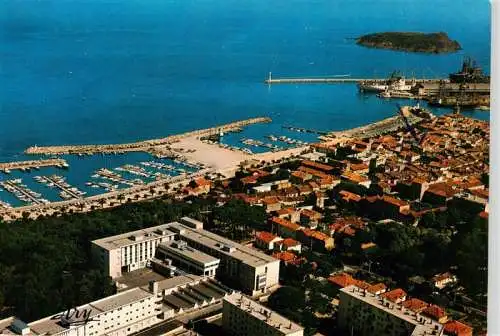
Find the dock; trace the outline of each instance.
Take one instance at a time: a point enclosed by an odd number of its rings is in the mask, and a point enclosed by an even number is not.
[[[27,202],[33,204],[44,204],[43,200],[38,198],[39,195],[35,193],[26,187],[18,185],[18,183],[21,183],[20,180],[7,180],[5,181],[1,181],[0,184],[5,190],[13,194],[17,198],[22,201]]]
[[[12,170],[26,170],[34,168],[46,167],[53,166],[61,168],[65,168],[69,166],[66,161],[62,159],[44,159],[40,160],[18,161],[12,162],[0,163],[0,170],[8,173]]]
[[[274,84],[330,84],[353,83],[369,82],[374,83],[383,83],[387,81],[387,78],[361,78],[341,77],[311,78],[271,78],[271,76],[265,80],[264,83],[269,85]],[[421,78],[419,79],[415,79],[415,83],[440,83],[445,79],[433,78]]]
[[[148,152],[153,150],[158,146],[162,146],[169,145],[178,141],[183,138],[196,136],[197,137],[206,136],[217,133],[224,133],[239,129],[245,126],[260,123],[268,123],[272,121],[270,117],[258,117],[234,122],[205,129],[191,131],[181,134],[169,136],[162,138],[142,141],[131,143],[114,144],[92,145],[73,145],[51,146],[33,146],[25,150],[25,154],[43,154],[47,155],[66,154],[89,155],[99,153],[111,153],[136,152]]]

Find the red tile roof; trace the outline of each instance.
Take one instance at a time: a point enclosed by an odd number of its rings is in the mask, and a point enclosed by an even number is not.
[[[298,178],[302,180],[306,180],[306,179],[311,177],[310,174],[307,173],[302,171],[293,171],[291,174],[291,176]]]
[[[423,301],[416,298],[412,298],[403,302],[402,305],[406,308],[414,312],[420,313],[421,312],[426,308],[430,305],[429,304]]]
[[[339,193],[339,195],[341,195],[343,200],[348,202],[351,201],[358,202],[363,198],[359,195],[345,190],[341,190]]]
[[[301,211],[301,215],[304,215],[302,216],[307,217],[315,219],[320,219],[322,216],[322,214],[316,211],[308,209],[304,209]]]
[[[298,246],[302,245],[301,244],[301,243],[291,238],[287,238],[280,242],[280,243],[286,247],[288,248]]]
[[[409,204],[408,202],[395,198],[391,196],[384,195],[382,198],[383,201],[390,204],[395,205],[399,207],[405,206]]]
[[[327,178],[331,175],[329,175],[321,171],[307,167],[301,166],[297,169],[300,171],[311,174],[312,175],[321,178]]]
[[[447,315],[444,309],[436,305],[431,305],[424,310],[423,310],[422,314],[424,314],[436,320],[438,320],[442,318],[447,316]]]
[[[198,186],[202,186],[211,185],[212,183],[211,181],[204,178],[200,178],[196,180],[195,181],[196,185]]]
[[[240,181],[244,184],[253,184],[257,183],[257,178],[253,176],[246,176],[248,177],[241,178]]]
[[[289,263],[294,265],[298,265],[305,262],[306,260],[307,259],[301,257],[297,257],[295,254],[288,251],[285,251],[281,252],[277,252],[273,253],[273,257],[282,261],[286,263]]]
[[[257,239],[262,241],[266,243],[267,244],[271,243],[273,240],[277,238],[277,236],[269,232],[265,231],[259,231],[261,232],[257,232],[256,237]]]
[[[386,285],[382,283],[377,283],[379,284],[372,285],[368,288],[367,289],[368,292],[375,294],[382,291],[386,290]]]
[[[342,177],[343,177],[349,180],[357,183],[361,183],[365,182],[370,181],[370,179],[362,175],[355,173],[346,171],[342,173]]]
[[[277,211],[277,214],[280,216],[284,215],[288,215],[293,214],[296,210],[293,208],[283,208],[285,209],[281,209]]]
[[[448,198],[452,197],[460,191],[457,189],[453,189],[453,186],[447,183],[441,182],[439,183],[435,183],[429,186],[429,187],[426,192],[432,193],[437,195],[440,196]]]
[[[324,164],[308,160],[303,160],[302,163],[302,165],[308,166],[321,170],[326,171],[330,171],[334,169],[334,167]]]
[[[350,166],[350,170],[355,171],[363,170],[367,170],[369,167],[369,166],[363,163],[359,163],[361,164],[351,164]]]
[[[270,220],[276,224],[294,231],[296,231],[300,229],[300,225],[296,224],[284,219],[278,217],[274,217]]]
[[[303,233],[307,236],[314,239],[322,241],[325,241],[332,238],[324,233],[318,231],[305,228],[304,230],[303,228]]]
[[[406,297],[407,293],[403,290],[399,288],[392,290],[385,293],[381,294],[381,297],[385,298],[390,301],[395,302],[399,300],[403,300]]]
[[[276,204],[280,202],[278,198],[278,197],[273,196],[269,196],[262,199],[262,201],[264,204],[269,205]]]
[[[451,336],[451,335],[456,336],[472,336],[473,328],[463,323],[456,321],[450,321],[446,323],[445,322],[444,329],[445,333]]]
[[[346,273],[342,273],[337,275],[331,276],[328,279],[329,282],[340,287],[346,287],[355,284],[357,280],[353,278],[350,274]]]

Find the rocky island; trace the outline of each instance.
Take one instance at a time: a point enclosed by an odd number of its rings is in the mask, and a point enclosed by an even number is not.
[[[412,52],[435,53],[447,53],[454,52],[461,49],[460,44],[456,41],[449,38],[447,34],[443,32],[433,33],[407,32],[383,32],[364,35],[356,39],[356,43],[363,46],[377,48]]]

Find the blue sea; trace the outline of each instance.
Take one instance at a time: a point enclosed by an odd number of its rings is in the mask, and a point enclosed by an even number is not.
[[[350,75],[354,77],[384,77],[398,69],[409,77],[445,77],[459,68],[464,56],[472,56],[489,74],[490,64],[490,3],[485,0],[279,0],[272,1],[197,0],[3,0],[0,9],[0,162],[25,159],[22,151],[33,144],[41,145],[125,142],[153,138],[256,116],[271,116],[273,124],[252,126],[239,135],[263,140],[268,134],[283,135],[312,142],[315,136],[283,130],[283,124],[322,130],[337,130],[354,127],[394,115],[397,103],[409,103],[405,101],[381,100],[374,96],[360,94],[354,84],[306,85],[266,85],[262,83],[270,71],[276,77]],[[453,54],[439,55],[414,54],[358,47],[352,39],[362,34],[382,31],[444,31],[462,44],[463,50]],[[101,167],[112,167],[153,159],[145,153],[128,155],[69,158],[70,168],[66,171],[49,168],[30,173],[0,174],[0,180],[19,177],[34,190],[45,193],[44,187],[33,182],[33,176],[56,173],[67,177],[68,181],[83,190],[94,171]],[[489,111],[467,111],[472,117],[489,120]],[[3,190],[0,199],[17,205],[16,200]],[[228,141],[235,146],[239,139],[233,134]],[[56,194],[48,199],[58,199]]]

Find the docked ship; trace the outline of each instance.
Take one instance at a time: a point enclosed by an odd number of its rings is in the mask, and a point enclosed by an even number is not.
[[[388,92],[386,91],[399,92],[410,91],[415,84],[415,80],[410,81],[408,82],[399,72],[395,71],[391,75],[388,80],[363,81],[358,84],[359,90],[363,92]]]
[[[469,57],[466,57],[463,62],[461,70],[455,73],[450,74],[449,77],[451,83],[490,83],[490,77],[484,74],[481,67],[477,66],[476,62]]]

